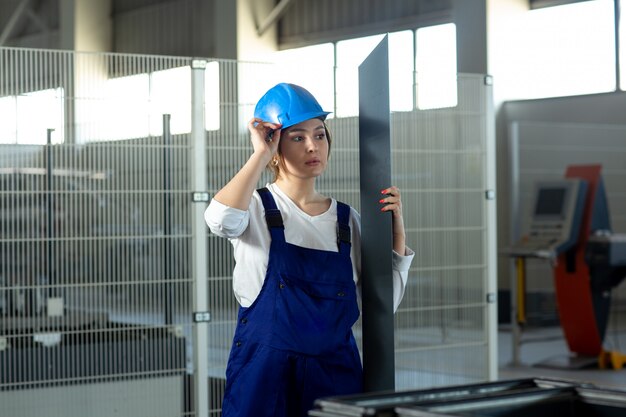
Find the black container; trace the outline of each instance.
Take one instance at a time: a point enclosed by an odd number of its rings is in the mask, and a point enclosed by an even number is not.
[[[504,393],[497,395],[464,399],[456,399],[445,403],[435,402],[406,407],[397,407],[395,411],[398,417],[529,417],[621,417],[626,416],[626,392],[606,389],[597,387],[591,388],[579,386],[548,389],[544,390],[534,390]]]
[[[463,385],[435,388],[424,390],[398,391],[382,392],[323,398],[316,401],[314,410],[309,411],[309,417],[358,417],[362,416],[391,417],[397,416],[395,409],[399,407],[408,407],[423,404],[435,405],[439,403],[447,403],[453,400],[469,399],[479,397],[483,398],[500,395],[504,393],[516,393],[530,391],[538,391],[575,386],[576,382],[566,380],[542,378],[529,378],[527,379],[508,380],[470,385]]]

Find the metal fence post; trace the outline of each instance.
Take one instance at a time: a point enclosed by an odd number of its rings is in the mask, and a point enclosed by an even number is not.
[[[205,76],[206,60],[194,59],[191,64],[192,72],[192,124],[190,153],[191,158],[192,190],[206,190],[207,184],[206,137],[204,111]],[[207,233],[203,218],[205,204],[192,204],[191,209],[193,281],[193,312],[206,312],[208,303],[207,296]],[[208,417],[209,408],[208,369],[208,321],[195,321],[193,328],[194,377],[194,401],[196,416],[201,417]]]

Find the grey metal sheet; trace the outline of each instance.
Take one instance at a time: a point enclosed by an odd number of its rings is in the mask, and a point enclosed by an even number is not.
[[[586,385],[569,380],[542,378],[541,377],[500,381],[469,385],[458,385],[421,390],[388,391],[323,398],[316,401],[316,406],[328,413],[335,413],[339,415],[358,417],[366,416],[387,417],[395,415],[394,410],[399,407],[409,408],[423,404],[444,404],[454,400],[468,400],[474,398],[494,397],[499,395],[532,391],[571,387],[576,385],[581,386]]]
[[[362,232],[362,314],[364,385],[364,391],[392,390],[395,385],[393,294],[392,269],[392,224],[391,213],[381,213],[381,191],[391,185],[391,157],[390,132],[388,37],[386,35],[359,67],[359,136],[360,182]]]

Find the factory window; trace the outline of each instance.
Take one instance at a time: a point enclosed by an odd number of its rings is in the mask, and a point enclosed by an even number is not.
[[[115,78],[108,80],[106,89],[107,95],[103,103],[103,114],[107,114],[100,120],[110,120],[106,129],[99,129],[100,137],[91,137],[92,140],[120,140],[148,136],[149,128],[149,109],[148,105],[149,99],[149,74],[139,74],[130,76]]]
[[[100,111],[107,115],[104,119],[99,116],[99,120],[113,120],[106,129],[100,129],[96,137],[90,136],[90,140],[122,140],[132,138],[163,135],[163,114],[170,114],[170,134],[183,134],[191,132],[191,67],[180,67],[150,73],[110,79],[107,83],[107,96]],[[205,70],[205,129],[210,130],[219,130],[219,70],[217,62],[209,62]],[[82,123],[86,123],[88,117],[85,111]]]
[[[220,130],[220,90],[219,61],[213,61],[206,64],[205,72],[205,130]]]
[[[496,79],[494,84],[502,97],[509,99],[520,99],[577,95],[613,91],[615,87],[615,49],[614,26],[614,0],[595,0],[528,11],[519,19],[512,21],[502,39],[498,39],[499,43],[497,50],[499,73],[508,74],[506,78]]]
[[[151,73],[150,88],[150,135],[162,135],[163,119],[163,114],[171,114],[170,128],[171,134],[182,134],[191,132],[191,70],[189,66],[171,69]],[[207,62],[205,69],[205,130],[219,130],[219,103],[220,99],[219,80],[219,65],[217,61]]]
[[[171,115],[170,122],[170,132],[173,134],[181,134],[191,132],[191,72],[190,67],[181,67],[167,70],[157,71],[151,74],[149,98],[150,106],[149,118],[150,124],[150,135],[159,136],[163,134],[163,115],[167,114]]]
[[[358,67],[373,49],[382,39],[384,34],[360,38],[338,42],[336,46],[337,50],[337,71],[336,75],[337,117],[346,117],[358,115]],[[389,33],[390,85],[390,111],[406,111],[413,108],[413,97],[412,93],[413,87],[413,36],[411,31]]]
[[[0,98],[0,112],[3,116],[3,121],[0,125],[0,143],[5,144],[11,144],[18,143],[16,135],[17,134],[16,119],[16,96],[8,96]]]
[[[358,91],[359,87],[358,80],[358,67],[383,37],[383,35],[374,35],[376,36],[365,37],[344,41],[338,42],[336,46],[337,50],[337,64],[336,83],[337,105],[336,113],[338,117],[348,117],[358,115]]]
[[[409,30],[389,33],[390,87],[390,110],[394,112],[411,110],[416,106],[421,109],[448,107],[456,105],[456,28],[454,24],[446,24],[419,29],[415,32]],[[385,35],[381,34],[338,42],[334,45],[330,43],[282,51],[277,53],[274,60],[278,65],[279,79],[304,85],[316,95],[324,108],[334,109],[334,117],[350,117],[358,115],[358,67]],[[414,48],[414,38],[418,44]]]
[[[8,96],[0,98],[0,112],[3,120],[0,124],[0,143],[7,144],[41,145],[47,143],[48,129],[52,129],[51,134],[51,143],[62,143],[64,134],[64,90],[60,88],[36,91],[17,96]]]
[[[413,44],[414,40],[412,31],[404,31],[389,34],[389,54],[390,66],[389,70],[390,94],[390,111],[411,111],[414,106],[413,94],[411,93],[414,83],[413,50],[414,52]]]
[[[286,82],[293,83],[304,86],[316,97],[323,109],[334,109],[333,69],[334,63],[334,47],[332,43],[327,43],[312,46],[280,51],[276,53],[273,60],[276,64],[275,73],[277,82]],[[333,112],[329,117],[335,117]]]
[[[457,88],[456,79],[457,75],[456,52],[456,27],[453,23],[422,28],[416,30],[416,75],[417,81],[416,86],[417,108],[422,109],[429,109],[457,106]]]

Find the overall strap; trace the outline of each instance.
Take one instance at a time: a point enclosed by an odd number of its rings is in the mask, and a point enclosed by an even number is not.
[[[351,230],[349,225],[350,213],[350,208],[347,204],[337,201],[337,240],[338,244],[339,252],[342,253],[350,254],[351,242]]]
[[[265,187],[256,190],[261,198],[265,211],[265,219],[272,238],[278,240],[285,241],[284,234],[284,226],[282,216],[270,191]]]

